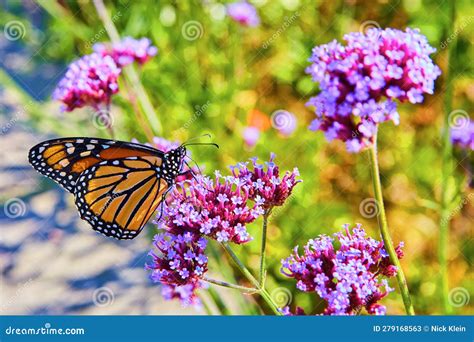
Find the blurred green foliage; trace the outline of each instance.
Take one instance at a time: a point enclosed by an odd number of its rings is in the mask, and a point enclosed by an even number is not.
[[[448,20],[445,9],[446,1],[422,0],[386,0],[304,1],[300,0],[252,1],[257,7],[263,23],[257,28],[243,28],[224,15],[225,8],[218,1],[202,1],[115,1],[105,3],[121,36],[149,37],[159,49],[158,55],[140,71],[142,81],[165,129],[164,138],[181,141],[209,132],[221,150],[193,148],[192,154],[208,174],[255,155],[266,160],[273,151],[282,170],[298,167],[304,182],[298,186],[287,204],[273,215],[269,229],[268,258],[269,268],[268,289],[283,286],[293,292],[293,302],[314,313],[322,309],[314,295],[296,292],[294,282],[279,274],[280,259],[287,256],[295,245],[302,245],[319,234],[332,234],[343,224],[361,222],[372,236],[378,237],[377,220],[362,217],[359,211],[360,201],[373,195],[367,154],[350,155],[339,142],[326,143],[322,134],[309,131],[307,127],[313,115],[304,103],[318,90],[304,71],[313,46],[341,38],[347,32],[360,30],[365,25],[400,28],[418,27],[438,51],[434,58],[441,69],[446,70],[445,26]],[[405,256],[403,263],[418,314],[435,314],[441,312],[440,296],[437,289],[438,275],[437,255],[438,217],[436,207],[440,194],[440,137],[444,80],[443,75],[437,82],[434,96],[428,96],[423,105],[400,105],[401,123],[399,128],[387,123],[380,130],[380,162],[389,222],[395,242],[405,241]],[[91,1],[42,1],[38,3],[46,13],[40,27],[35,27],[27,16],[19,18],[27,28],[26,44],[41,49],[41,57],[51,63],[67,63],[90,52],[93,43],[109,39]],[[471,2],[457,1],[457,40],[454,81],[455,107],[470,112],[474,98],[472,52],[473,13]],[[472,242],[474,203],[468,203],[452,219],[450,241],[450,288],[461,286],[473,293],[472,260],[474,253]],[[90,136],[107,135],[91,125],[88,110],[59,114],[59,105],[46,102],[40,106],[49,109],[32,116],[31,124],[59,136],[74,132]],[[252,110],[263,112],[268,117],[279,108],[295,113],[298,120],[298,130],[287,139],[273,129],[263,132],[254,150],[245,146],[242,135]],[[113,110],[119,139],[146,141],[145,136],[136,123],[136,116],[123,90],[114,100]],[[260,232],[259,222],[250,229],[256,241],[237,249],[244,260],[257,270]],[[395,291],[384,300],[390,314],[403,314],[402,302]],[[459,165],[453,189],[456,207],[464,196],[456,190],[465,188],[463,168]],[[182,28],[190,21],[198,22],[198,39],[186,39]],[[15,4],[0,16],[2,22],[15,18]],[[472,313],[472,305],[455,309],[457,314]],[[61,75],[51,75],[51,79],[58,80]]]

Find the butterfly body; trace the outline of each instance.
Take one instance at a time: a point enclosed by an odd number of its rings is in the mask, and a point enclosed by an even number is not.
[[[93,229],[105,235],[120,239],[131,239],[137,236],[173,185],[175,180],[182,172],[184,159],[186,155],[186,148],[181,146],[166,153],[146,145],[96,138],[65,138],[46,141],[34,146],[29,153],[29,162],[39,172],[55,181],[75,196],[75,202],[81,218],[90,223]]]

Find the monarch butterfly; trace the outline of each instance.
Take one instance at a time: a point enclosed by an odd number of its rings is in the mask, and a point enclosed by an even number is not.
[[[81,218],[87,221],[94,230],[117,239],[132,239],[138,235],[172,187],[177,177],[191,171],[182,172],[187,152],[186,145],[218,145],[210,143],[183,144],[176,148],[166,152],[142,144],[95,138],[78,138],[74,137],[49,140],[40,143],[29,150],[29,162],[39,172],[55,181],[75,196],[75,202]]]

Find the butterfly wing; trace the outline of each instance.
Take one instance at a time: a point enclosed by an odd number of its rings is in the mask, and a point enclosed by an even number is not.
[[[33,147],[29,152],[29,162],[37,171],[53,180],[73,194],[78,177],[81,173],[101,161],[123,158],[131,156],[154,156],[163,157],[163,152],[147,146],[126,142],[95,138],[63,138],[45,141]]]
[[[79,177],[75,191],[75,201],[81,217],[90,223],[94,230],[98,231],[107,236],[111,236],[118,239],[131,239],[138,235],[143,228],[162,200],[164,194],[168,189],[168,183],[159,176],[159,168],[161,164],[161,159],[156,157],[130,157],[122,159],[101,162],[84,171]]]
[[[81,217],[91,224],[94,230],[98,231],[107,236],[111,236],[120,239],[131,239],[138,235],[158,206],[169,187],[168,183],[161,177],[160,168],[163,161],[163,152],[144,145],[96,138],[66,138],[46,141],[34,146],[29,153],[29,161],[35,169],[53,180],[75,195],[75,201]]]

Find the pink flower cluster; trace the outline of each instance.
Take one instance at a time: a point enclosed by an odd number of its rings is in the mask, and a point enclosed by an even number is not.
[[[351,33],[344,36],[345,46],[336,41],[314,48],[307,71],[319,85],[321,90],[320,94],[310,99],[308,105],[315,107],[316,119],[312,122],[310,129],[323,131],[328,140],[339,139],[346,142],[348,151],[357,152],[371,145],[379,123],[392,120],[397,125],[399,121],[395,99],[404,102],[419,103],[423,101],[423,94],[433,94],[434,82],[441,72],[429,56],[436,50],[428,44],[427,39],[419,31],[408,28],[404,31],[393,29],[381,29],[373,28],[364,33]]]
[[[260,19],[257,12],[256,8],[251,4],[245,1],[240,1],[232,3],[227,5],[227,13],[233,20],[237,22],[243,26],[254,27],[260,25]]]
[[[126,37],[118,43],[112,45],[100,43],[93,46],[93,50],[103,56],[110,56],[120,68],[136,61],[139,64],[144,64],[157,54],[158,50],[151,42],[148,38],[142,38],[137,40],[130,37]]]
[[[450,131],[451,135],[451,141],[454,145],[463,149],[470,150],[474,151],[474,121],[464,118],[463,117],[459,125],[454,124]]]
[[[262,207],[257,203],[249,203],[249,190],[240,180],[230,177],[222,177],[217,171],[214,180],[198,175],[196,179],[177,185],[170,197],[171,203],[165,210],[164,219],[161,223],[166,230],[175,234],[184,231],[189,231],[195,234],[202,234],[221,242],[231,242],[239,244],[248,242],[251,238],[246,229],[246,225],[254,221],[263,213]]]
[[[387,309],[378,302],[392,291],[386,279],[381,279],[382,276],[393,277],[397,271],[396,267],[390,263],[388,255],[383,246],[383,242],[368,237],[362,227],[358,225],[350,231],[349,226],[345,225],[345,231],[334,234],[340,246],[337,250],[334,245],[334,239],[324,235],[308,242],[304,249],[304,254],[300,255],[296,246],[292,255],[282,261],[282,273],[297,280],[297,288],[302,291],[309,292],[315,292],[327,302],[323,315],[355,315],[364,307],[369,314],[384,315]],[[399,259],[403,257],[402,248],[404,243],[400,243],[396,250]],[[292,314],[287,307],[282,310],[287,314]],[[295,314],[304,314],[302,310],[298,309]]]
[[[204,236],[224,243],[228,242],[242,244],[249,242],[252,238],[247,230],[247,225],[253,222],[273,206],[282,205],[290,195],[295,185],[300,181],[296,179],[298,173],[296,169],[292,172],[287,172],[281,179],[278,166],[273,163],[274,155],[272,155],[266,169],[254,159],[250,170],[245,162],[231,168],[232,176],[222,176],[219,171],[215,172],[214,178],[198,175],[189,180],[178,183],[167,199],[163,212],[162,218],[158,223],[159,227],[166,232],[166,238],[175,241],[179,236],[188,237],[188,241],[201,241]],[[170,298],[179,298],[186,304],[190,302],[180,293],[170,292],[171,280],[176,279],[176,285],[182,292],[186,284],[186,298],[194,296],[196,291],[201,287],[201,283],[193,278],[177,278],[176,273],[171,273],[173,277],[164,279],[163,275],[170,275],[169,267],[163,258],[155,258],[154,263],[150,268],[162,278],[155,277],[156,281],[165,280],[167,294],[174,293]],[[182,254],[178,256],[173,253],[173,258],[180,261],[177,271],[183,271],[185,275],[195,269],[186,264],[184,271],[182,270],[185,248],[178,249],[162,241],[162,234],[158,234],[157,240],[166,247]],[[202,272],[194,276],[198,278],[202,277],[205,270],[200,268]]]
[[[279,168],[274,162],[275,156],[272,152],[269,162],[266,162],[266,171],[264,165],[258,163],[256,158],[251,158],[253,170],[248,169],[246,164],[238,164],[231,168],[234,177],[243,180],[249,190],[249,196],[263,207],[263,209],[268,210],[276,206],[281,206],[291,194],[295,185],[302,181],[295,178],[299,176],[299,170],[296,168],[291,172],[286,172],[284,176],[280,179]]]
[[[205,249],[208,241],[193,234],[189,233],[175,235],[167,233],[156,234],[154,240],[154,244],[156,251],[151,251],[152,263],[145,266],[152,272],[150,276],[153,281],[163,284],[162,291],[163,296],[168,299],[178,298],[185,305],[199,305],[199,300],[195,291],[202,286],[201,276],[207,271],[208,258],[205,254]]]
[[[204,235],[222,242],[232,242],[238,244],[249,242],[251,238],[245,226],[254,221],[272,207],[282,205],[290,195],[295,185],[299,182],[296,178],[299,174],[297,168],[292,172],[286,172],[284,176],[280,177],[279,168],[273,161],[276,156],[272,154],[266,170],[263,165],[257,163],[256,158],[252,159],[253,168],[249,169],[246,163],[241,163],[231,167],[233,176],[223,176],[216,170],[214,179],[199,175],[190,181],[179,183],[170,195],[169,204],[164,210],[164,218],[160,223],[163,228],[172,233],[177,234],[184,232],[191,232]]]
[[[64,77],[59,83],[52,96],[56,100],[63,102],[62,109],[68,112],[87,105],[96,108],[102,103],[109,104],[112,95],[118,92],[118,80],[121,70],[109,56],[103,57],[98,54],[95,53],[85,56],[71,64]]]
[[[56,100],[63,102],[62,109],[69,112],[75,109],[86,106],[90,106],[99,111],[101,105],[109,106],[112,95],[117,93],[119,89],[118,84],[118,78],[121,73],[121,67],[134,61],[143,64],[156,54],[157,50],[148,39],[144,38],[137,40],[127,37],[121,42],[113,46],[110,50],[103,44],[97,44],[94,48],[95,52],[89,55],[84,56],[70,65],[65,75],[60,81],[52,96]]]

